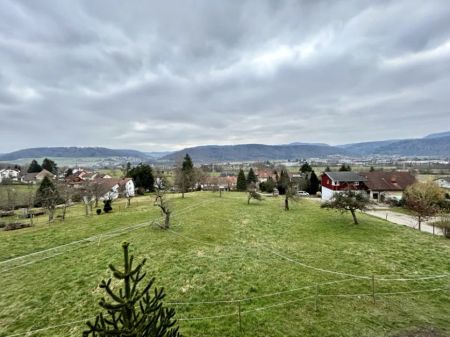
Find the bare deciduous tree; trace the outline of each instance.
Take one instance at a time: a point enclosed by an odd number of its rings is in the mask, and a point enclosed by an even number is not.
[[[166,229],[170,228],[170,226],[171,206],[168,201],[165,194],[166,190],[168,187],[164,182],[162,179],[156,184],[155,191],[156,189],[156,195],[154,203],[154,207],[155,206],[159,207],[164,217],[164,223],[159,225],[161,228]]]

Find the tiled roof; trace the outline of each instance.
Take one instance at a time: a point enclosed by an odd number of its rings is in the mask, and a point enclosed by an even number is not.
[[[366,178],[355,172],[347,171],[340,171],[336,172],[323,172],[327,175],[334,181],[345,182],[362,182],[366,181]]]
[[[416,182],[416,180],[414,176],[408,172],[390,172],[376,171],[374,172],[366,172],[360,174],[365,176],[367,180],[365,183],[367,187],[371,190],[378,191],[403,191],[407,187],[412,184]]]

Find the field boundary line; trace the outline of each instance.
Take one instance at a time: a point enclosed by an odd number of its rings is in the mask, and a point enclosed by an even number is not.
[[[313,284],[306,286],[301,287],[282,291],[250,297],[246,297],[237,299],[227,300],[213,300],[209,301],[189,302],[166,302],[166,304],[173,305],[192,305],[215,304],[221,304],[234,303],[250,301],[257,299],[265,298],[283,294],[295,292],[301,290],[313,288],[317,286],[321,286],[339,283],[342,283],[348,281],[355,280],[355,278],[348,279],[340,280],[335,280],[321,283]]]
[[[330,273],[343,276],[347,276],[359,279],[372,279],[372,276],[357,275],[331,270],[315,267],[304,263],[296,259],[288,257],[279,253],[274,251],[267,247],[264,248],[275,255],[290,262],[303,266],[303,267],[326,273]],[[416,281],[443,278],[450,276],[450,274],[440,274],[438,275],[430,275],[412,278],[380,278],[375,276],[374,279],[380,281]]]

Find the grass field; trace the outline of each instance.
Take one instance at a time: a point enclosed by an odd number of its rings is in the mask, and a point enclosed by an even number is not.
[[[386,336],[417,327],[434,327],[450,335],[450,276],[418,280],[421,276],[450,274],[450,241],[360,214],[361,225],[352,225],[351,216],[320,209],[318,203],[306,199],[294,204],[289,212],[283,211],[282,198],[270,198],[247,205],[246,195],[239,193],[223,193],[223,197],[210,192],[187,193],[185,200],[175,195],[172,202],[174,212],[172,230],[164,231],[146,224],[160,216],[149,195],[133,199],[131,208],[125,209],[123,201],[114,202],[114,213],[84,218],[82,206],[71,207],[67,220],[20,230],[0,233],[0,336],[18,336],[32,330],[45,329],[26,336],[81,336],[85,320],[93,317],[98,311],[97,301],[104,295],[97,286],[101,280],[110,276],[107,265],[112,262],[120,267],[122,260],[120,243],[125,240],[131,242],[131,250],[137,260],[147,257],[146,271],[157,278],[156,284],[165,288],[167,294],[166,301],[176,308],[181,331],[186,336]],[[237,313],[240,308],[235,300],[240,300],[241,330]],[[373,289],[372,274],[375,278]]]
[[[0,205],[6,202],[7,198],[7,189],[12,189],[15,191],[16,195],[16,205],[27,205],[30,194],[34,194],[37,190],[39,186],[40,185],[35,185],[31,184],[27,185],[23,184],[18,184],[6,185],[0,184]]]

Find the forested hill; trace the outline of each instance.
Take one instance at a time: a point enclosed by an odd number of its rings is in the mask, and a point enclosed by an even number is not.
[[[0,156],[0,161],[14,160],[26,158],[58,157],[76,158],[89,157],[96,157],[100,158],[109,157],[123,157],[148,158],[145,154],[139,151],[131,150],[121,150],[98,147],[42,147],[40,148],[33,148],[25,149],[1,155]]]
[[[273,145],[251,144],[242,144],[240,145],[228,145],[220,146],[214,145],[193,147],[172,153],[161,158],[165,160],[178,160],[188,153],[194,161],[201,162],[216,162],[239,161],[259,161],[283,159],[312,158],[310,157],[324,157],[329,155],[340,154],[344,155],[347,154],[346,150],[326,145]]]

